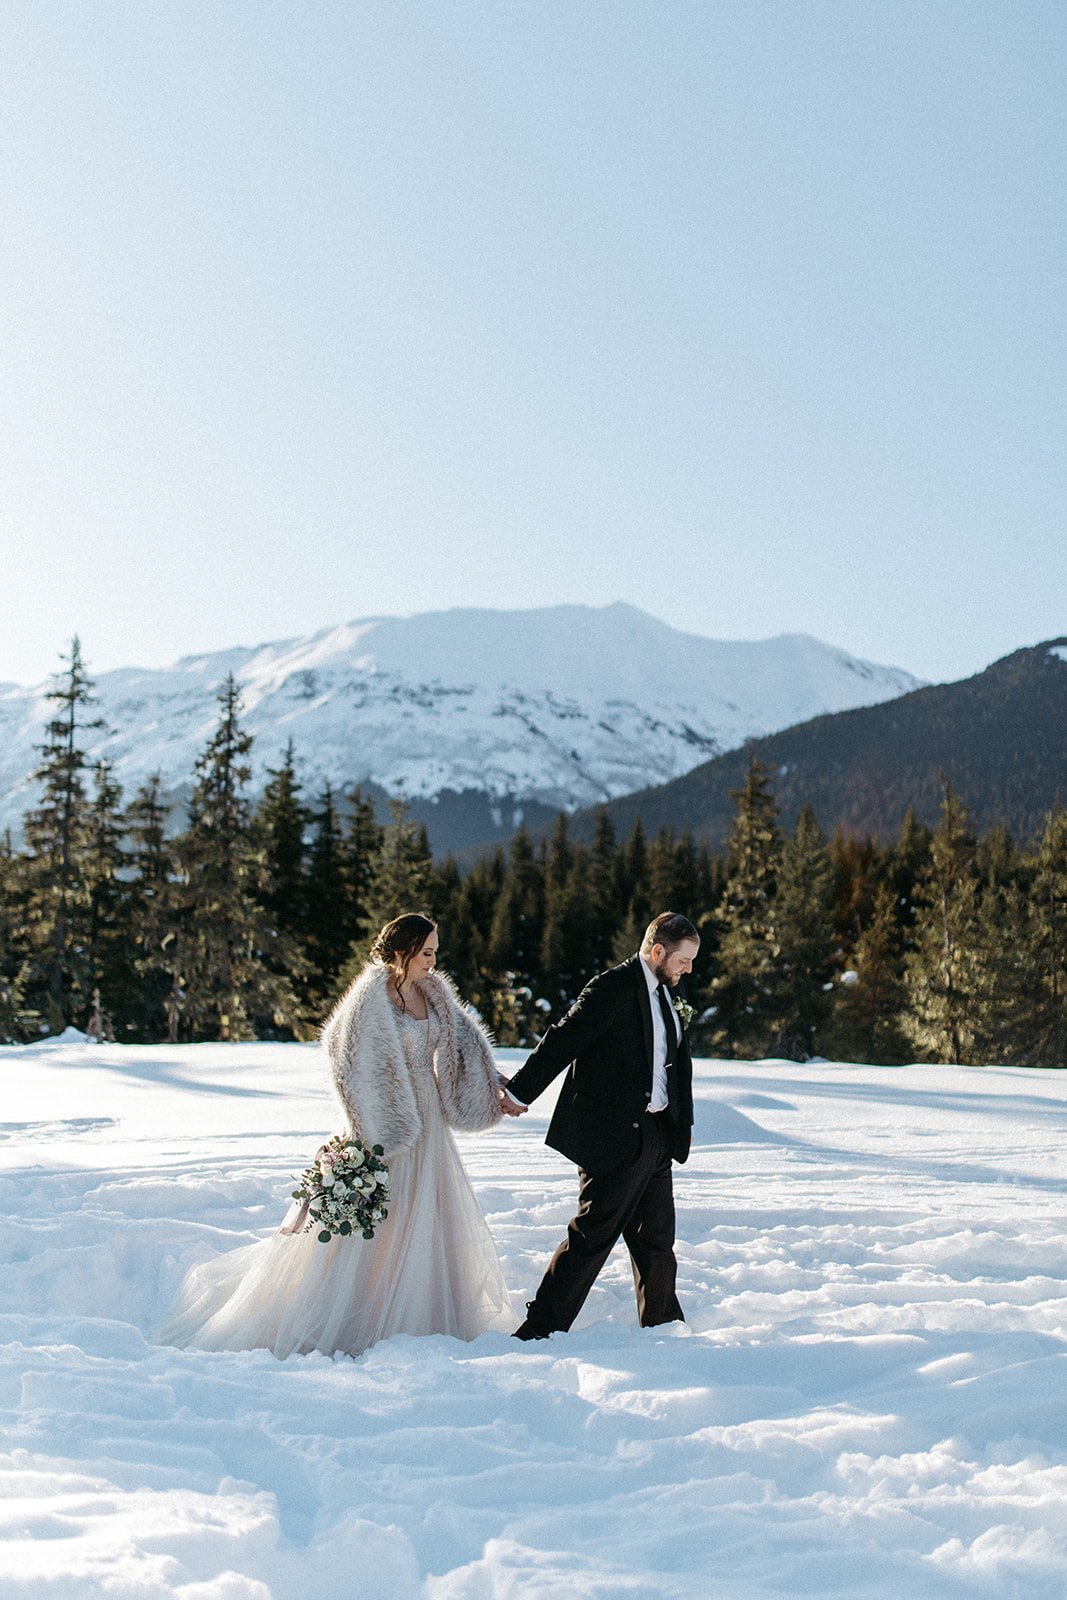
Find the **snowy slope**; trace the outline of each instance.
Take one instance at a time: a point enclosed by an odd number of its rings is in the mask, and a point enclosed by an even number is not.
[[[676,1179],[683,1327],[638,1331],[627,1262],[617,1251],[572,1333],[532,1347],[493,1333],[468,1345],[444,1338],[390,1340],[354,1360],[170,1351],[147,1342],[185,1266],[268,1232],[285,1209],[292,1179],[335,1118],[314,1046],[125,1047],[51,1043],[0,1052],[0,1593],[9,1600],[306,1600],[309,1595],[425,1600],[776,1600],[801,1595],[859,1600],[1061,1600],[1067,1586],[1067,1293],[1063,1183],[1067,1082],[1052,1071],[699,1063],[695,1149]],[[541,1145],[548,1109],[542,1100],[524,1120],[460,1143],[501,1252],[518,1315],[565,1224],[575,1187],[573,1170]]]
[[[309,793],[327,779],[340,786],[369,780],[417,798],[470,790],[573,809],[677,776],[718,752],[815,714],[883,701],[915,688],[918,681],[902,670],[871,665],[800,634],[754,643],[717,641],[680,632],[626,605],[598,608],[564,606],[535,611],[454,611],[349,623],[300,639],[188,658],[165,670],[124,669],[100,675],[97,709],[114,732],[90,742],[94,753],[108,755],[128,792],[156,770],[173,793],[185,786],[216,718],[215,693],[230,671],[242,687],[258,782],[293,738]],[[36,793],[30,781],[47,709],[43,686],[0,688],[0,827],[16,826]]]

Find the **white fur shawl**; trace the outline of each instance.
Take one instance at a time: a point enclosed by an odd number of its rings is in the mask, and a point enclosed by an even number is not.
[[[416,1143],[422,1131],[421,1120],[400,1035],[400,1022],[387,992],[390,971],[380,963],[369,964],[340,999],[323,1027],[321,1039],[329,1061],[334,1084],[352,1131],[370,1144],[381,1143],[387,1157]],[[433,971],[419,983],[441,1031],[435,1059],[441,1099],[447,1122],[464,1131],[481,1131],[501,1119],[499,1083],[488,1035],[462,1001],[446,975]]]

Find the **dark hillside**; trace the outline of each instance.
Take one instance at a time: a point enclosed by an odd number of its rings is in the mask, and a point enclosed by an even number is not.
[[[852,835],[888,840],[895,836],[909,806],[925,823],[934,824],[940,804],[939,772],[943,772],[965,801],[978,832],[1003,822],[1021,843],[1036,836],[1050,807],[1067,801],[1067,637],[1014,652],[970,679],[930,686],[877,706],[822,716],[707,762],[680,779],[615,800],[607,808],[620,834],[625,834],[639,815],[649,834],[662,825],[689,831],[717,847],[725,842],[733,812],[728,792],[740,786],[751,752],[769,768],[785,823],[791,826],[804,802],[810,803],[827,833],[839,824]],[[589,831],[591,812],[574,818],[577,833]]]

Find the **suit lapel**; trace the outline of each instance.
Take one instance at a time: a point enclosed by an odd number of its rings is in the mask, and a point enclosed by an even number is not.
[[[637,997],[642,1026],[646,1064],[651,1079],[653,1063],[653,1027],[651,1011],[652,998],[645,975],[642,958],[639,953],[634,959],[635,966],[634,975],[638,992]]]
[[[689,1042],[687,1030],[680,1017],[677,1013],[677,1009],[674,1005],[677,1027],[676,1064],[681,1062],[689,1056]],[[678,999],[686,1000],[687,996],[684,979],[679,985],[675,992]]]

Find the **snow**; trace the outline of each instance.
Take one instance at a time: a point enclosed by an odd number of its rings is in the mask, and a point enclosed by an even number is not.
[[[468,790],[571,809],[673,779],[720,752],[815,715],[888,700],[917,687],[919,681],[900,669],[871,665],[801,634],[756,642],[719,641],[681,632],[629,606],[560,606],[531,611],[456,610],[404,618],[373,618],[324,629],[310,637],[186,658],[166,670],[122,669],[100,675],[95,709],[113,732],[86,738],[91,760],[105,755],[128,791],[159,771],[165,795],[188,789],[196,759],[217,723],[217,691],[231,671],[240,686],[251,733],[257,789],[292,739],[309,792],[370,780],[418,799]],[[37,792],[28,778],[37,765],[49,706],[44,687],[0,689],[0,828],[18,829]]]
[[[626,1258],[616,1253],[572,1334],[529,1346],[492,1333],[468,1345],[444,1338],[389,1340],[354,1360],[156,1348],[148,1338],[188,1264],[267,1233],[284,1211],[292,1179],[336,1120],[313,1045],[124,1047],[70,1040],[0,1051],[0,1253],[0,1591],[6,1600],[299,1600],[316,1593],[405,1600],[612,1600],[616,1597],[994,1597],[1059,1600],[1067,1588],[1067,1298],[1062,1170],[1067,1079],[1024,1069],[699,1063],[695,1152],[676,1177],[683,1326],[638,1330]],[[460,1143],[501,1252],[518,1317],[570,1213],[574,1170],[541,1145],[549,1107],[543,1100],[522,1120]]]

